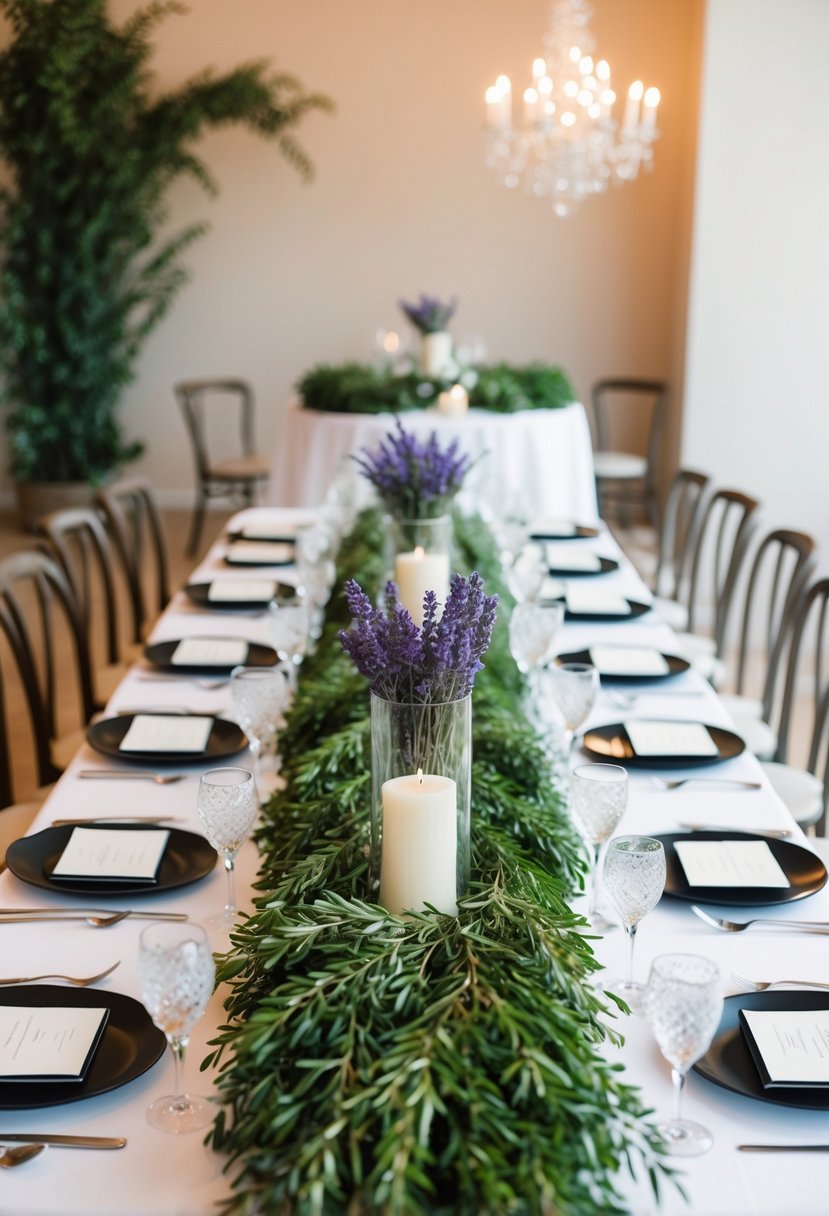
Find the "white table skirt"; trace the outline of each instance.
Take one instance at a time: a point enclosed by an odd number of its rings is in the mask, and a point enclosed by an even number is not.
[[[474,408],[462,419],[447,418],[435,412],[408,412],[398,415],[406,430],[424,438],[436,430],[444,446],[458,438],[462,450],[477,458],[464,486],[471,496],[491,502],[506,495],[519,496],[533,514],[563,516],[585,523],[594,522],[597,512],[590,431],[583,406],[577,403],[555,410],[529,410],[506,415]],[[348,456],[365,448],[373,450],[395,424],[395,414],[357,415],[326,413],[301,408],[297,401],[287,410],[275,448],[266,502],[276,506],[319,506],[338,471],[352,476],[357,502],[361,505],[369,500],[370,487]]]
[[[0,1111],[0,1144],[3,1131],[125,1135],[128,1147],[110,1152],[51,1149],[0,1179],[0,1211],[5,1216],[207,1216],[230,1189],[219,1158],[203,1146],[200,1133],[177,1138],[152,1129],[144,1119],[147,1103],[172,1087],[173,1069],[169,1053],[145,1075],[131,1084],[101,1097],[39,1111]],[[793,1110],[739,1097],[690,1074],[686,1090],[686,1113],[712,1129],[716,1144],[706,1156],[677,1164],[690,1198],[688,1205],[668,1186],[658,1210],[647,1188],[622,1175],[618,1181],[634,1212],[689,1216],[820,1216],[827,1211],[829,1155],[770,1156],[740,1154],[737,1142],[829,1142],[829,1114]],[[827,938],[800,933],[751,931],[740,936],[719,934],[699,921],[682,901],[665,899],[641,924],[636,945],[636,976],[645,979],[652,957],[667,950],[701,953],[716,959],[727,978],[732,969],[756,978],[827,978]],[[129,920],[102,931],[75,924],[0,924],[0,975],[56,970],[82,974],[100,970],[120,958],[121,966],[104,984],[108,989],[139,997],[136,961],[141,921]],[[750,793],[694,786],[673,794],[656,788],[648,775],[632,768],[629,805],[617,832],[670,832],[684,816],[729,826],[794,827],[785,809],[769,787]],[[170,786],[83,781],[76,774],[80,767],[110,767],[112,763],[85,745],[43,808],[34,829],[43,828],[56,816],[96,816],[110,811],[180,815],[183,826],[198,830],[195,806],[199,767],[190,765],[186,779]],[[617,721],[635,714],[693,718],[727,725],[727,717],[712,689],[690,671],[653,690],[653,695],[625,712],[603,692],[590,723]],[[641,1087],[645,1101],[663,1113],[671,1108],[670,1074],[643,1019],[619,1019],[625,1046],[606,1052],[626,1065],[628,1081]],[[143,681],[135,668],[119,688],[108,709],[182,707],[229,714],[231,702],[227,686],[210,692],[182,678],[163,683]],[[202,614],[179,593],[155,630],[154,641],[198,634],[243,636],[253,641],[268,641],[268,621],[250,614]],[[573,650],[603,638],[671,647],[671,632],[646,616],[628,624],[564,625],[560,650]],[[217,913],[223,904],[225,877],[219,866],[208,879],[177,891],[144,899],[149,908],[187,911],[195,921]],[[210,1091],[210,1075],[197,1073],[207,1042],[223,1019],[221,990],[193,1032],[184,1079],[195,1092]],[[62,905],[61,897],[26,886],[9,873],[0,876],[0,904],[7,907]],[[613,975],[624,974],[627,944],[619,930],[594,943],[597,955]],[[795,905],[783,905],[775,915],[829,920],[829,893],[825,890]],[[256,869],[255,851],[249,843],[239,856],[237,892],[244,907]],[[717,767],[721,775],[763,781],[757,761],[745,754]],[[627,567],[601,581],[641,600],[645,593],[634,573]],[[202,577],[231,573],[222,562],[219,543],[197,573]],[[598,545],[605,554],[617,553],[606,535]],[[686,689],[700,696],[670,696]]]

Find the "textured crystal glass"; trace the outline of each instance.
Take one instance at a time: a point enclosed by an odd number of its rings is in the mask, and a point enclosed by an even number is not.
[[[564,604],[559,602],[544,604],[528,601],[515,604],[509,623],[509,638],[510,650],[520,670],[525,674],[540,667],[552,657],[556,637],[564,618]]]
[[[565,724],[565,753],[568,757],[572,752],[577,729],[586,721],[595,703],[599,691],[600,681],[599,672],[593,665],[584,663],[568,663],[564,664],[554,664],[549,668],[552,691]]]
[[[240,667],[233,668],[231,675],[231,692],[237,722],[247,735],[254,758],[254,775],[258,786],[261,781],[261,755],[264,748],[276,740],[276,734],[290,697],[290,684],[286,669],[280,666],[258,667]],[[284,607],[280,604],[277,611],[282,612]]]
[[[667,954],[656,957],[652,964],[645,997],[645,1008],[661,1053],[671,1065],[674,1090],[674,1117],[657,1125],[670,1155],[695,1156],[705,1152],[713,1145],[713,1136],[703,1125],[682,1118],[682,1098],[685,1078],[690,1067],[705,1053],[719,1024],[723,1006],[723,995],[720,973],[714,962],[701,956],[686,954]]]
[[[164,1032],[172,1051],[175,1067],[174,1094],[158,1098],[147,1108],[147,1117],[152,1126],[168,1132],[183,1133],[202,1129],[212,1122],[216,1110],[206,1098],[192,1096],[182,1090],[181,1074],[190,1032],[204,1012],[212,994],[215,980],[214,962],[205,930],[197,924],[165,922],[148,926],[140,934],[138,968],[142,999],[155,1025]]]
[[[509,588],[517,603],[538,602],[547,572],[547,567],[541,546],[531,541],[523,547],[507,570],[507,580]]]
[[[588,845],[592,846],[593,858],[587,919],[594,928],[601,930],[613,927],[613,923],[607,920],[598,909],[598,899],[600,880],[600,862],[603,845],[608,841],[622,817],[627,804],[628,788],[628,773],[622,766],[600,763],[575,767],[571,775],[570,788],[570,809],[577,826]]]
[[[200,777],[197,806],[199,820],[206,837],[223,859],[227,875],[227,901],[224,908],[223,921],[228,928],[233,922],[237,913],[234,885],[234,862],[238,851],[250,834],[258,808],[255,782],[251,772],[238,766],[210,770]]]
[[[639,923],[658,903],[664,890],[666,871],[664,848],[660,841],[650,837],[630,835],[616,837],[609,842],[605,856],[604,875],[605,889],[620,917],[629,941],[629,957],[627,979],[610,981],[604,986],[623,997],[633,1013],[644,1013],[644,986],[634,980],[633,966],[635,937]]]
[[[271,642],[281,662],[286,664],[290,682],[292,688],[296,687],[298,670],[307,652],[311,633],[311,603],[304,598],[297,601],[281,604],[273,601],[269,606]]]

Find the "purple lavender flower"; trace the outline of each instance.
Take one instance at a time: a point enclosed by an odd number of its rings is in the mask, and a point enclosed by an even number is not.
[[[403,300],[398,301],[403,311],[421,333],[431,333],[445,330],[457,307],[457,298],[453,297],[448,303],[443,303],[437,298],[421,293],[418,304],[413,304]]]
[[[399,602],[395,583],[387,584],[385,613],[375,608],[354,579],[345,584],[346,600],[353,617],[351,629],[338,634],[344,649],[370,684],[372,692],[392,702],[436,704],[460,700],[471,692],[477,672],[483,668],[482,658],[489,646],[496,615],[498,596],[486,596],[481,575],[474,573],[467,579],[454,574],[442,616],[437,618],[437,600],[433,590],[425,594],[423,625],[419,628]]]
[[[386,435],[375,452],[364,449],[352,457],[359,466],[364,476],[373,484],[386,507],[399,517],[407,519],[434,518],[445,513],[451,500],[458,491],[474,460],[467,454],[458,455],[458,439],[454,440],[445,450],[440,447],[434,430],[424,444],[405,430],[398,417],[395,421],[396,431]]]

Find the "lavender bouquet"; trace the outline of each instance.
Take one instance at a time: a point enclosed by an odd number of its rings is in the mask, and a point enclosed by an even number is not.
[[[401,309],[418,330],[422,334],[432,333],[445,331],[448,324],[457,309],[457,298],[453,297],[451,301],[446,303],[442,302],[437,298],[421,293],[418,304],[413,304],[404,300],[399,301]]]
[[[397,587],[392,581],[387,584],[385,612],[375,607],[356,581],[348,579],[344,588],[346,601],[353,618],[352,629],[340,631],[340,641],[360,672],[368,678],[372,693],[390,702],[439,705],[463,699],[471,692],[477,672],[483,668],[482,658],[490,644],[498,600],[497,595],[486,596],[480,575],[474,572],[466,579],[458,574],[453,575],[443,613],[438,620],[438,599],[433,591],[425,592],[423,624],[420,629],[399,602]]]
[[[353,457],[364,475],[374,486],[387,509],[399,518],[411,520],[433,518],[444,515],[474,461],[468,454],[458,455],[458,441],[454,440],[445,450],[440,448],[435,431],[424,444],[405,430],[398,417],[395,432],[391,432],[380,443],[376,453],[365,449]]]

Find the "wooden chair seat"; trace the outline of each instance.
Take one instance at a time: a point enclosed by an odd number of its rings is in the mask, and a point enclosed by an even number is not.
[[[230,458],[211,465],[208,471],[209,477],[230,482],[244,481],[252,479],[263,480],[268,479],[270,472],[269,467],[263,459],[254,455],[247,457]]]

